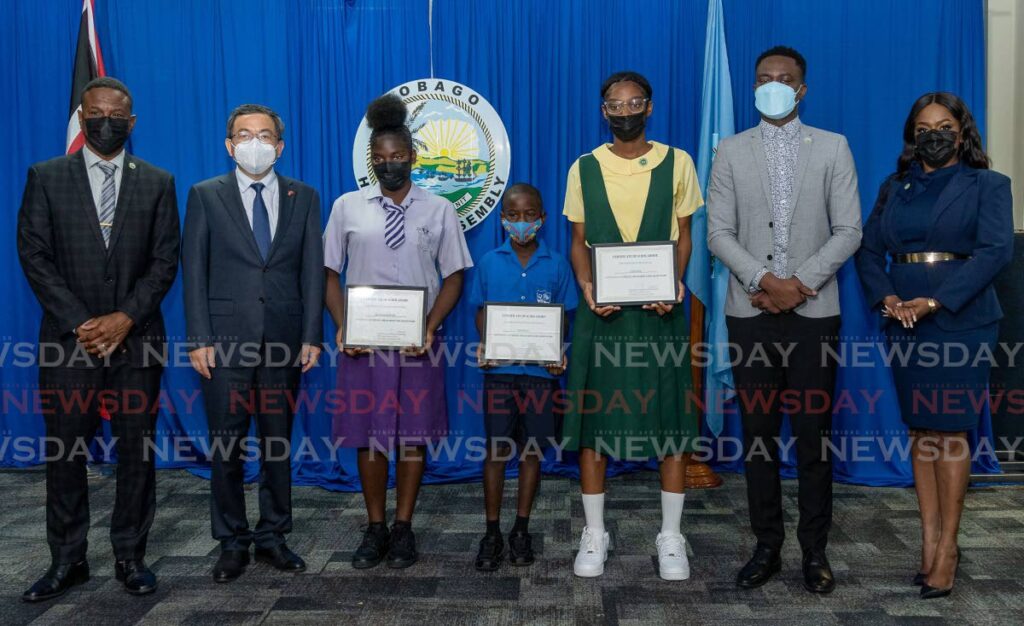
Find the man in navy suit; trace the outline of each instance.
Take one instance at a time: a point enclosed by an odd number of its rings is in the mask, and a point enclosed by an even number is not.
[[[238,166],[234,171],[196,184],[189,193],[183,238],[182,257],[188,341],[196,346],[190,353],[191,364],[201,376],[212,448],[212,533],[223,549],[212,574],[217,582],[228,582],[239,577],[250,560],[249,545],[256,543],[255,558],[287,572],[303,572],[306,564],[285,545],[286,535],[292,529],[289,439],[293,423],[292,399],[298,388],[300,375],[315,366],[322,342],[323,262],[319,195],[311,186],[275,173],[274,166],[284,148],[282,119],[271,109],[249,103],[236,108],[229,117],[225,147]],[[247,521],[243,488],[243,453],[252,456],[245,441],[252,417],[256,419],[261,463],[259,498],[260,519],[253,530]]]

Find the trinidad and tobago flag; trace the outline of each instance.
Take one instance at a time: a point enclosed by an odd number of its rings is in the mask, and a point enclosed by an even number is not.
[[[80,24],[75,57],[71,89],[70,111],[66,137],[66,153],[70,154],[79,150],[84,144],[84,136],[78,120],[78,111],[81,107],[81,92],[91,79],[106,75],[102,56],[94,22],[94,0],[83,0]]]

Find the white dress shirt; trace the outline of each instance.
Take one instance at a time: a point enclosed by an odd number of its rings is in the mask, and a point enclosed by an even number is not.
[[[236,176],[247,219],[251,228],[253,224],[253,209],[256,192],[251,186],[255,181],[266,185],[262,191],[263,200],[268,212],[271,240],[274,238],[279,216],[279,190],[278,178],[275,171],[271,170],[262,180],[257,181],[248,176],[242,169],[236,167]]]
[[[87,146],[82,146],[82,150],[87,171],[95,209],[99,215],[102,190],[106,175],[99,164],[106,161],[97,155]],[[119,193],[123,174],[126,152],[122,149],[117,156],[107,162],[114,164],[116,168],[114,173],[115,195],[115,207]]]

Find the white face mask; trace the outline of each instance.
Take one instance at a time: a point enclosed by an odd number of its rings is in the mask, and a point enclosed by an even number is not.
[[[234,158],[238,166],[247,173],[253,176],[258,176],[269,170],[277,160],[277,153],[275,145],[262,143],[258,138],[254,138],[234,146]]]

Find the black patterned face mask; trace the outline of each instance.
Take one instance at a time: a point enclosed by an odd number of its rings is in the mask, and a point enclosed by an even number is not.
[[[947,164],[955,154],[957,149],[956,141],[958,134],[951,130],[930,130],[915,135],[915,153],[924,163],[933,168],[939,168]]]

